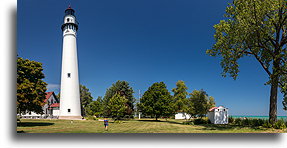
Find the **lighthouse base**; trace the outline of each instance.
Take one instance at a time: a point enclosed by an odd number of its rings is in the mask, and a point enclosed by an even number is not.
[[[84,118],[81,116],[59,116],[58,120],[59,119],[68,120],[81,120]]]

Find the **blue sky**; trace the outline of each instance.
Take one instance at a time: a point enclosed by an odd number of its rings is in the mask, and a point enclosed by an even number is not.
[[[70,3],[75,12],[79,23],[78,38],[77,36],[80,83],[88,87],[95,99],[99,96],[104,96],[106,89],[118,80],[128,81],[135,91],[134,97],[138,98],[138,91],[145,92],[153,83],[163,81],[171,92],[178,80],[184,80],[190,91],[204,89],[211,96],[215,98],[217,105],[223,105],[229,108],[232,115],[268,115],[269,109],[269,98],[270,86],[264,84],[268,79],[267,75],[255,59],[248,57],[239,60],[240,68],[239,76],[235,81],[229,77],[224,78],[221,76],[220,57],[211,57],[205,54],[206,50],[211,48],[214,41],[213,36],[214,32],[213,25],[217,24],[223,17],[227,3],[232,0],[209,0],[201,1],[179,0],[146,0],[142,1],[126,0],[107,0],[103,1],[91,0],[48,0],[44,1],[32,0],[17,1],[17,48],[19,56],[43,63],[44,71],[49,90],[59,92],[60,81],[62,46],[62,37],[61,26],[63,21],[64,11]],[[282,94],[278,96],[278,115],[286,115],[282,108]]]

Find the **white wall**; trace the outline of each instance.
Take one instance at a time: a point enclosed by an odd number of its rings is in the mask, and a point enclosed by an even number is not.
[[[213,110],[215,111],[209,112],[208,113],[208,117],[211,122],[211,123],[216,124],[228,124],[228,109],[221,106],[216,109]]]
[[[63,31],[63,42],[62,61],[61,82],[61,92],[60,107],[60,116],[81,116],[80,98],[79,85],[78,66],[77,51],[76,36],[74,30],[68,29],[67,29]],[[70,77],[68,77],[68,72],[70,75]],[[70,109],[70,112],[67,111]],[[69,30],[69,32],[65,31]]]
[[[175,119],[190,119],[190,115],[185,113],[180,112],[176,114],[175,115]]]

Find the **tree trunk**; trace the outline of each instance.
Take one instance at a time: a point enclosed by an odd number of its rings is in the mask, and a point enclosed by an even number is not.
[[[279,66],[280,65],[276,62],[274,62],[273,65],[273,74],[271,76],[271,83],[270,100],[269,117],[269,121],[272,125],[273,124],[277,121],[277,102],[278,86],[278,81],[279,83],[278,77],[277,70]]]
[[[270,100],[269,118],[270,123],[274,124],[277,120],[277,95],[278,87],[278,83],[276,84],[271,84]]]

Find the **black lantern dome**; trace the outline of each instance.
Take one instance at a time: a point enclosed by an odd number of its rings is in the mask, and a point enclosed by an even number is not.
[[[73,15],[74,17],[75,10],[74,12],[74,8],[73,10],[70,5],[69,6],[65,11],[65,15]]]
[[[75,16],[75,10],[71,8],[70,4],[69,7],[65,10],[64,23],[61,27],[61,28],[63,32],[64,30],[69,28],[70,30],[71,28],[74,29],[76,32],[78,29],[78,23]]]

